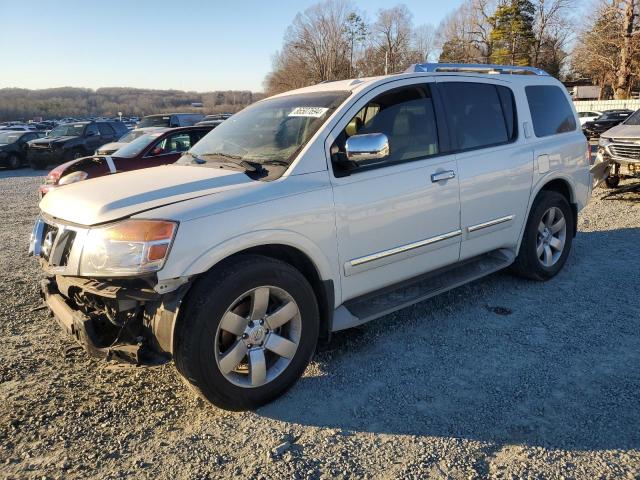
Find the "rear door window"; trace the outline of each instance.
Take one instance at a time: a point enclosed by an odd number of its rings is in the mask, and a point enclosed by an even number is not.
[[[525,86],[526,94],[531,114],[534,130],[536,137],[542,137],[569,132],[576,130],[576,124],[574,114],[565,94],[559,87],[550,85]]]
[[[512,92],[509,88],[492,84],[468,82],[445,82],[438,85],[443,95],[448,122],[457,139],[458,150],[466,150],[484,148],[509,143],[517,138],[517,114]]]
[[[85,136],[96,135],[100,134],[99,133],[98,126],[97,128],[96,124],[88,124],[85,131]]]
[[[105,123],[98,123],[98,128],[102,136],[114,136],[115,132],[111,126]]]

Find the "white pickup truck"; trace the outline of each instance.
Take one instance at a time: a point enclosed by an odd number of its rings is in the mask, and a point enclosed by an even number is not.
[[[577,213],[586,205],[592,189],[588,146],[566,90],[558,81],[536,69],[520,67],[427,64],[415,65],[403,74],[324,83],[271,97],[246,108],[209,133],[175,164],[74,183],[43,198],[29,247],[44,266],[43,297],[59,323],[92,354],[146,365],[172,360],[186,382],[213,404],[234,410],[255,408],[279,396],[302,375],[321,337],[371,320],[509,266],[517,273],[537,280],[549,280],[563,268],[575,234]]]

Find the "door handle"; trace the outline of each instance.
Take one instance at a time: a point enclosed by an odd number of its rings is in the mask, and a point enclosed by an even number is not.
[[[431,174],[431,179],[432,183],[441,182],[439,181],[444,181],[455,178],[455,172],[452,170],[448,170],[446,171],[439,172]]]

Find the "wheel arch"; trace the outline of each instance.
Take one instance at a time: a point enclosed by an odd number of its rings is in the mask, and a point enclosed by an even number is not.
[[[250,242],[246,243],[234,240],[235,248],[231,250],[216,247],[215,251],[219,252],[226,250],[224,255],[220,254],[215,258],[209,258],[206,266],[203,270],[201,261],[199,271],[194,276],[196,282],[198,276],[204,274],[236,260],[245,255],[259,255],[281,261],[290,265],[300,271],[310,284],[315,294],[318,304],[321,323],[320,328],[320,337],[328,340],[332,331],[333,315],[335,307],[335,285],[327,263],[317,262],[318,257],[313,257],[307,249],[287,242],[260,243]]]
[[[555,176],[557,177],[548,178],[541,181],[535,186],[530,197],[530,201],[527,209],[527,213],[520,232],[516,254],[518,253],[520,248],[531,210],[542,191],[554,191],[564,196],[568,201],[574,217],[574,222],[572,235],[575,237],[577,230],[578,206],[576,202],[576,193],[572,182],[569,178],[562,176]]]
[[[540,190],[536,194],[534,201],[542,191],[553,191],[562,195],[566,198],[571,208],[574,218],[572,235],[575,237],[577,232],[578,207],[575,198],[575,192],[570,182],[564,178],[554,178],[544,184]]]

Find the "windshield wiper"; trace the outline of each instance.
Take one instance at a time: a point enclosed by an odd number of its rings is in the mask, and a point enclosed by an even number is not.
[[[233,167],[240,167],[246,172],[264,173],[264,169],[260,163],[246,160],[243,160],[240,156],[228,154],[220,152],[214,153],[209,153],[200,155],[196,155],[190,152],[185,153],[192,158],[194,162],[200,165],[204,165],[208,163],[216,164],[220,164]]]
[[[290,166],[290,163],[282,160],[274,159],[269,159],[271,160],[267,160],[260,162],[263,166],[264,165],[283,166],[286,167]]]

